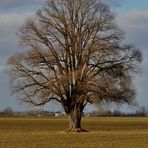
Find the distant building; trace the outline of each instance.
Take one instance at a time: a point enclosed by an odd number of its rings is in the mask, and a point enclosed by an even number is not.
[[[55,117],[64,116],[65,116],[65,112],[55,112]]]

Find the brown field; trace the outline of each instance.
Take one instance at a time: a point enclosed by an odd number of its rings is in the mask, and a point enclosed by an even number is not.
[[[30,117],[17,117],[15,118],[0,118],[0,148],[148,148],[148,118],[140,117],[125,117],[121,118],[117,117],[105,117],[83,118],[82,124],[84,128],[90,132],[84,133],[66,133],[64,129],[66,129],[68,125],[68,120],[64,117],[38,117],[34,118]]]

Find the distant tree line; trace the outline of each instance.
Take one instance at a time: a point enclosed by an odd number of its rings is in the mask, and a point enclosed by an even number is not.
[[[141,117],[148,116],[148,108],[144,107],[142,107],[138,108],[135,112],[128,112],[126,113],[116,109],[113,111],[107,110],[100,112],[94,112],[94,115],[99,116],[112,116],[110,117],[114,116],[117,117],[115,116],[119,117],[117,116],[122,117],[126,116],[124,117],[129,116],[135,116],[139,117],[137,116]]]
[[[137,109],[138,110],[132,113],[130,112],[126,113],[121,111],[117,109],[113,110],[115,111],[108,110],[94,111],[85,113],[87,112],[85,112],[84,111],[83,116],[96,116],[113,117],[123,117],[130,116],[128,117],[132,116],[143,117],[148,116],[148,107],[141,107]],[[65,114],[61,111],[54,112],[46,111],[38,109],[34,109],[27,111],[20,111],[22,112],[17,111],[13,111],[13,109],[9,106],[5,108],[0,112],[0,116],[64,116]]]

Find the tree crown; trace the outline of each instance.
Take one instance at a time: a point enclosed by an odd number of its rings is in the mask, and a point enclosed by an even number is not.
[[[18,94],[22,101],[38,106],[39,105],[43,105],[51,100],[55,100],[61,103],[67,113],[73,107],[77,104],[83,107],[89,102],[90,103],[101,101],[112,101],[120,103],[132,103],[135,93],[131,80],[133,73],[138,71],[139,64],[142,60],[142,56],[140,50],[131,45],[126,45],[122,44],[122,40],[124,37],[124,33],[119,29],[114,20],[115,16],[107,5],[96,0],[49,0],[45,3],[44,7],[37,12],[35,19],[29,19],[21,28],[19,32],[20,43],[29,50],[13,56],[9,59],[8,64],[10,65],[9,72],[12,79],[12,91]]]

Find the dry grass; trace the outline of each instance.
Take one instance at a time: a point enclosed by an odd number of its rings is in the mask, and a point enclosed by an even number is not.
[[[96,118],[83,118],[83,127],[91,132],[85,133],[66,133],[63,129],[67,129],[68,122],[66,118],[50,118],[52,117],[46,118],[33,118],[27,117],[29,118],[0,118],[0,148],[148,148],[148,118],[133,117],[131,118],[117,118],[119,117],[111,118],[106,117]]]

